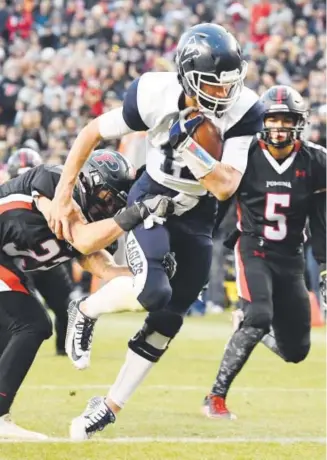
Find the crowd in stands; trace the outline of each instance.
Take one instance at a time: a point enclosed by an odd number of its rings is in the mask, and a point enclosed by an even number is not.
[[[305,134],[307,138],[322,145],[326,145],[326,3],[320,0],[190,0],[16,0],[10,1],[0,0],[0,160],[1,182],[5,173],[5,164],[12,151],[26,143],[40,152],[46,162],[62,163],[77,132],[91,119],[121,104],[126,90],[133,79],[148,71],[173,71],[175,48],[181,34],[186,28],[201,22],[212,22],[223,25],[236,36],[249,63],[246,85],[260,94],[274,84],[292,85],[308,101],[310,108],[310,123]],[[143,160],[142,137],[133,137],[131,155]],[[114,147],[118,149],[118,140]]]

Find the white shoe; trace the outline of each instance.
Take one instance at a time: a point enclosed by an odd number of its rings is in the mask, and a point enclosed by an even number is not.
[[[108,424],[114,423],[116,419],[114,414],[106,404],[104,398],[96,396],[89,401],[85,410],[80,416],[72,420],[70,427],[70,437],[72,440],[79,441],[87,440],[98,431],[102,431]]]
[[[69,358],[77,369],[81,370],[90,366],[90,361],[92,340],[95,324],[97,320],[88,317],[81,312],[79,308],[80,303],[86,298],[82,298],[80,299],[71,301],[68,308],[68,324],[65,345],[65,349]]]
[[[220,314],[224,312],[224,308],[221,306],[217,304],[215,304],[211,301],[207,301],[206,305],[206,309],[208,313],[215,314]]]
[[[25,439],[44,440],[48,439],[48,436],[44,434],[31,431],[25,429],[20,427],[13,422],[10,417],[10,414],[7,414],[0,417],[0,438],[6,438]]]

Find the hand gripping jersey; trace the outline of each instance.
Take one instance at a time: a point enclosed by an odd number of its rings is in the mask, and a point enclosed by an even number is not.
[[[35,206],[33,196],[40,194],[52,200],[56,186],[59,180],[61,171],[60,167],[41,165],[12,180],[0,186],[0,233],[1,251],[4,256],[12,258],[19,269],[26,272],[37,270],[48,270],[80,254],[70,244],[63,240],[58,240],[49,228],[45,219]],[[78,201],[78,195],[73,197]]]
[[[279,162],[270,155],[261,141],[255,140],[250,147],[248,165],[237,193],[238,228],[244,233],[262,237],[269,242],[279,243],[284,250],[295,248],[303,242],[306,219],[309,218],[310,229],[315,244],[317,260],[321,261],[325,260],[326,219],[325,213],[326,193],[326,149],[310,142],[296,142],[294,151],[283,161]]]
[[[105,138],[119,136],[131,131],[148,131],[146,146],[146,169],[150,176],[157,182],[167,187],[177,191],[199,196],[207,194],[207,192],[189,171],[181,157],[176,152],[172,150],[168,142],[169,134],[169,129],[173,120],[178,116],[178,112],[185,107],[183,90],[177,79],[177,73],[171,72],[146,73],[132,83],[126,94],[122,111],[123,120],[118,119],[116,133],[113,128],[113,116],[111,112],[103,115],[100,120],[100,133]],[[229,164],[242,173],[245,171],[248,151],[253,135],[261,130],[264,108],[253,91],[244,87],[239,99],[230,110],[218,118],[210,113],[206,114],[219,129],[224,141],[224,150],[222,162]]]

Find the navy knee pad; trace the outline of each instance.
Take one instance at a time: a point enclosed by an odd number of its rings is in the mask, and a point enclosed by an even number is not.
[[[162,310],[163,311],[150,312],[145,321],[145,323],[142,328],[128,343],[129,348],[142,357],[152,362],[157,362],[167,349],[170,342],[179,331],[183,323],[183,318],[179,315],[170,311]]]

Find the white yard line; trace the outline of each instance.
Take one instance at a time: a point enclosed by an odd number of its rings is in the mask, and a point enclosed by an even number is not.
[[[127,444],[150,443],[169,443],[192,444],[218,444],[251,443],[258,443],[265,444],[269,443],[284,444],[305,443],[326,444],[326,439],[322,437],[259,437],[255,438],[237,437],[214,438],[206,437],[119,437],[115,438],[95,438],[86,442],[92,442],[110,444]],[[30,440],[0,439],[0,443],[48,443],[73,443],[69,438],[51,437],[44,441]]]
[[[73,390],[71,391],[80,390],[82,391],[87,390],[101,390],[110,388],[111,384],[91,384],[77,385],[73,383],[69,385],[50,385],[52,384],[29,385],[23,386],[24,389],[33,390]],[[309,392],[326,392],[326,389],[322,388],[298,388],[276,387],[234,387],[231,391],[246,393],[247,392],[293,392],[298,393]],[[140,388],[140,390],[158,390],[181,391],[208,391],[208,387],[204,386],[173,385],[146,385]]]

